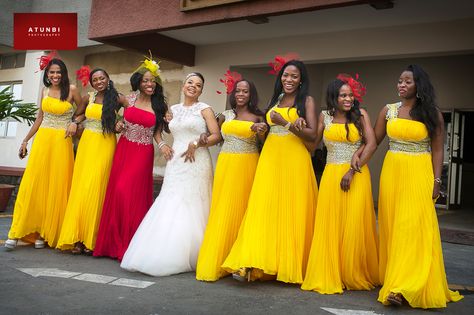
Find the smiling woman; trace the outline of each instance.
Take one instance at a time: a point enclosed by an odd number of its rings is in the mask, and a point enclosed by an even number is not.
[[[68,198],[71,183],[74,160],[71,137],[76,133],[78,121],[75,117],[83,113],[84,109],[78,90],[75,86],[69,84],[68,72],[65,63],[51,54],[41,58],[40,70],[44,70],[43,79],[44,89],[36,120],[21,145],[19,152],[20,160],[28,154],[27,148],[29,140],[36,134],[28,162],[19,189],[15,205],[12,225],[5,246],[11,250],[15,247],[19,238],[24,238],[35,243],[35,248],[44,248],[46,242],[51,248],[56,246],[61,228]],[[73,104],[78,107],[74,113]]]
[[[172,154],[169,158],[165,172],[163,185],[160,193],[145,217],[133,238],[120,266],[130,271],[137,271],[155,276],[163,276],[195,270],[197,258],[207,221],[211,198],[212,184],[212,165],[208,147],[221,141],[221,137],[216,119],[210,106],[199,101],[204,84],[204,77],[199,73],[191,73],[186,77],[182,90],[184,97],[184,102],[171,107],[173,117],[169,125],[174,140]],[[206,136],[208,130],[210,135]]]

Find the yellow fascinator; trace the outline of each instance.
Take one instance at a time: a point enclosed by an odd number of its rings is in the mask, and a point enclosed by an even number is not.
[[[161,73],[159,65],[160,62],[158,62],[154,60],[153,59],[151,51],[149,51],[150,55],[149,57],[145,56],[144,55],[145,58],[139,66],[134,72],[135,73],[137,72],[143,74],[147,72],[148,70],[155,78],[155,82],[156,82],[161,85],[162,85],[162,81],[160,75]]]

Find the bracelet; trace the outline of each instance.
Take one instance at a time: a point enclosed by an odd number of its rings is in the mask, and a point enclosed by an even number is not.
[[[160,149],[164,146],[168,144],[163,140],[159,142],[158,145],[158,149]]]
[[[23,140],[22,143],[23,144],[24,144],[28,145],[28,141]]]
[[[194,140],[196,141],[193,141],[192,145],[193,144],[195,148],[198,148],[198,141]]]
[[[291,122],[289,122],[283,127],[287,130],[289,130],[291,126]]]
[[[442,184],[442,180],[438,177],[436,178],[434,178],[434,182],[437,182],[440,186]]]

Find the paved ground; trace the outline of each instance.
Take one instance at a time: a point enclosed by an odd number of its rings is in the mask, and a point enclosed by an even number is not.
[[[51,249],[36,250],[30,246],[19,246],[15,251],[7,252],[0,243],[0,314],[175,314],[364,314],[427,314],[427,311],[417,309],[385,307],[376,301],[378,289],[368,292],[346,292],[341,295],[322,295],[300,290],[298,286],[274,282],[240,283],[229,277],[212,284],[195,281],[193,273],[157,278],[123,271],[115,260],[72,255]],[[439,314],[472,314],[474,306],[474,246],[443,243],[446,269],[450,286],[454,288],[460,288],[465,295],[465,299],[457,303],[450,303],[447,308],[428,312]],[[0,219],[0,240],[4,240],[11,220],[10,216],[2,215]],[[138,281],[131,284],[130,280]],[[131,287],[124,285],[136,285]]]

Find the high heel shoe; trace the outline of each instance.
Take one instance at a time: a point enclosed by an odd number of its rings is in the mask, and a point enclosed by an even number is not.
[[[45,247],[45,241],[42,239],[38,239],[36,240],[34,245],[35,249],[41,249]]]
[[[12,250],[17,246],[18,240],[19,239],[8,239],[5,243],[4,245],[8,250]]]

